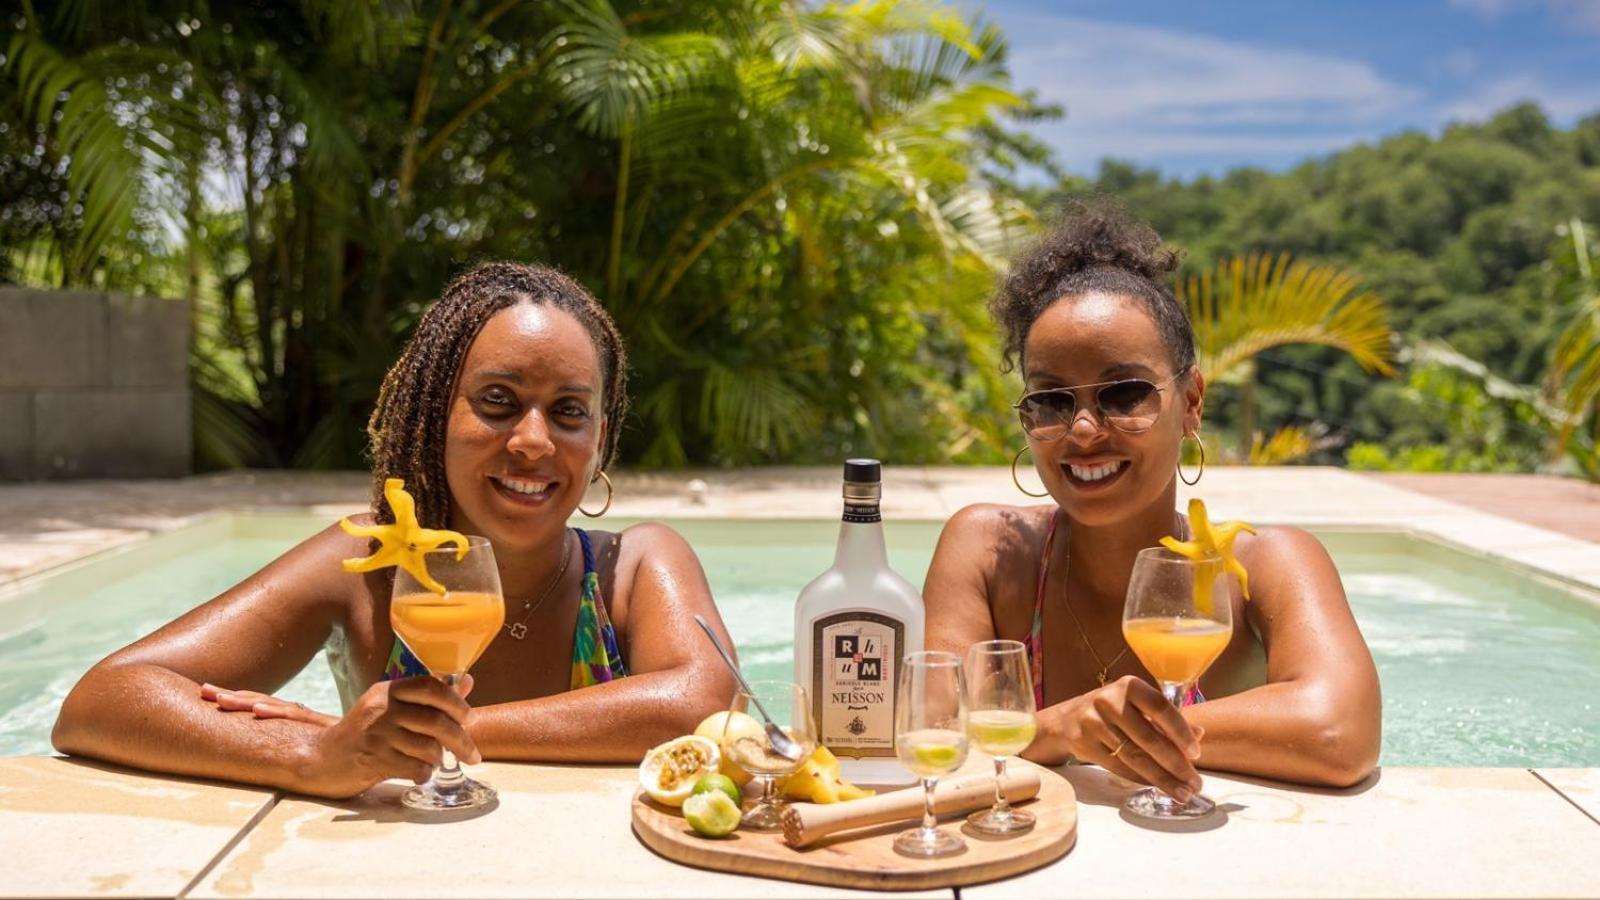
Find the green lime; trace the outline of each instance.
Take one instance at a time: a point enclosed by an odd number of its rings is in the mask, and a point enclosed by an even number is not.
[[[959,757],[961,750],[956,744],[925,744],[913,748],[913,757],[920,764],[933,769],[945,769],[955,764]]]
[[[739,826],[742,816],[741,808],[726,794],[719,790],[708,791],[694,794],[684,801],[682,809],[688,824],[699,834],[710,837],[722,837],[732,833]]]
[[[728,776],[721,774],[711,774],[702,777],[694,783],[692,794],[700,794],[712,791],[719,791],[727,795],[737,807],[742,804],[742,794],[738,785]]]

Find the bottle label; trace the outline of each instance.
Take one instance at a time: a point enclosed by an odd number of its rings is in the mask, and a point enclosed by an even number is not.
[[[880,507],[876,505],[854,505],[846,503],[842,518],[843,522],[860,524],[877,523],[882,521]]]
[[[891,616],[865,611],[849,611],[821,617],[812,623],[812,704],[821,743],[837,754],[855,757],[872,756],[894,756],[895,689],[899,658],[904,639],[904,622]]]

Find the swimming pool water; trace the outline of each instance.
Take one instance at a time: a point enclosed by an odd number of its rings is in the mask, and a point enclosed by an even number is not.
[[[1600,608],[1565,590],[1440,544],[1392,533],[1330,532],[1319,534],[1338,563],[1360,625],[1378,663],[1384,696],[1384,765],[1600,767]],[[0,594],[0,756],[50,752],[49,731],[65,694],[92,663],[236,583],[295,542],[328,523],[305,516],[225,516],[100,557]],[[784,679],[792,673],[791,608],[801,586],[830,563],[837,526],[833,521],[680,521],[673,523],[695,546],[749,675]],[[920,585],[939,531],[937,523],[899,522],[887,526],[892,565]],[[324,710],[338,711],[337,691],[321,654],[279,693]]]

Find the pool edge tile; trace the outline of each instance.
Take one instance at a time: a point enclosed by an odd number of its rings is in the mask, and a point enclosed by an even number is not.
[[[1600,768],[1530,768],[1531,773],[1550,788],[1586,815],[1600,828]],[[1600,894],[1599,886],[1596,894]]]
[[[178,898],[199,875],[213,866],[227,846],[275,806],[278,792],[264,788],[146,773],[112,765],[57,756],[0,757],[0,845],[30,848],[0,868],[0,896]]]

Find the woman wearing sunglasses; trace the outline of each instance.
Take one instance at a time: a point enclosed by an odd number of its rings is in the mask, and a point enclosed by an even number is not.
[[[1026,389],[1016,406],[1032,465],[1046,489],[1044,506],[976,505],[960,511],[943,530],[925,585],[929,648],[961,651],[976,641],[1019,639],[1030,647],[1039,712],[1039,734],[1025,756],[1052,765],[1075,759],[1163,789],[1184,801],[1200,787],[1197,766],[1325,786],[1348,786],[1363,780],[1376,765],[1382,728],[1377,673],[1328,554],[1312,535],[1295,528],[1261,528],[1258,536],[1240,535],[1234,550],[1250,574],[1252,602],[1245,603],[1233,582],[1234,637],[1198,686],[1205,701],[1179,712],[1165,701],[1123,639],[1121,617],[1135,556],[1167,535],[1187,536],[1187,522],[1175,510],[1181,446],[1201,431],[1205,383],[1196,366],[1191,325],[1166,282],[1179,259],[1148,226],[1128,221],[1115,207],[1080,207],[1017,264],[990,304],[1005,337],[1005,364],[1020,364]],[[1184,478],[1192,484],[1203,475],[1203,461]]]

